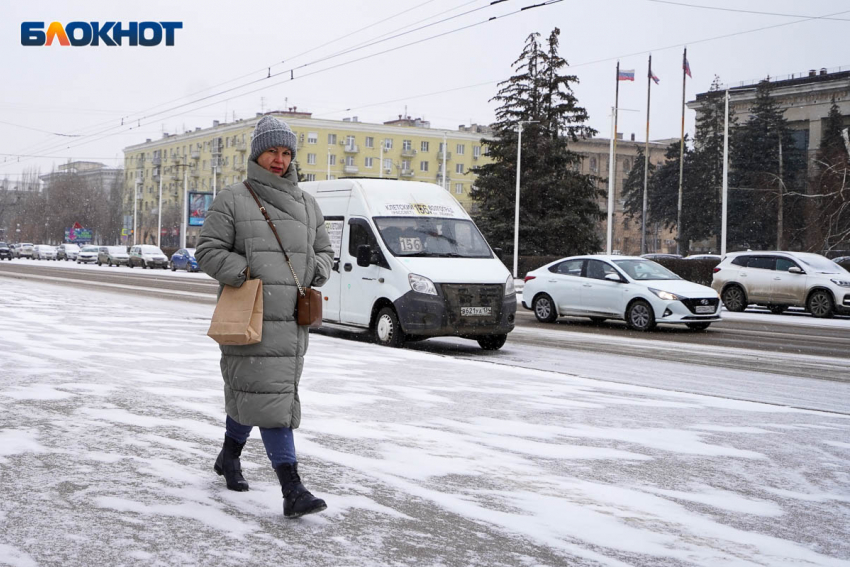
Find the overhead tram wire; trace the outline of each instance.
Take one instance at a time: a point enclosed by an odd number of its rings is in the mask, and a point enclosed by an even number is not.
[[[527,6],[517,10],[474,23],[398,46],[350,60],[295,77],[291,76],[287,79],[227,98],[215,101],[205,105],[195,107],[190,111],[194,111],[252,94],[290,82],[351,64],[387,53],[422,43],[497,20],[506,18],[534,8],[543,7],[562,2],[564,0],[548,0],[544,2]],[[132,121],[138,122],[138,126],[132,126],[121,131],[127,131],[149,125],[151,118],[157,117],[164,113],[219,96],[249,85],[257,81],[253,81],[241,87],[234,87],[189,103],[185,103]],[[452,19],[504,2],[509,0],[497,0],[486,6],[436,22],[384,40],[377,41],[369,45],[356,49],[358,50],[391,40]],[[86,137],[104,135],[94,139],[60,147],[54,145],[54,149],[68,149],[104,139],[118,133],[107,133],[120,127],[112,127]],[[309,63],[314,64],[325,61],[331,58],[353,52],[355,48]],[[294,68],[272,74],[271,78],[294,72]],[[158,118],[158,120],[173,118],[187,113],[181,112],[169,116]],[[52,151],[52,147],[40,151]],[[147,121],[142,125],[142,119]],[[303,64],[300,68],[307,66]]]
[[[815,19],[837,21],[850,21],[850,19],[842,18],[835,18],[828,16],[808,16],[800,14],[792,14],[762,11],[750,10],[735,8],[727,8],[723,7],[694,4],[669,0],[644,0],[648,2],[691,8],[730,12],[757,15],[765,15],[781,17],[786,17]]]
[[[251,76],[270,69],[309,53],[313,52],[351,36],[410,12],[435,1],[436,0],[428,0],[424,2],[342,36],[331,41],[307,50],[281,61],[212,86],[129,114],[119,118],[123,123],[115,128],[120,128],[126,120],[129,123],[139,119],[132,117],[184,99]],[[88,130],[113,124],[115,120],[110,120],[84,128],[78,136],[82,137],[98,135],[109,130],[87,134],[81,133]],[[391,33],[431,19],[444,13],[460,8],[456,7],[425,18],[387,33]],[[42,145],[45,141],[41,141],[23,149],[24,152]],[[246,83],[243,87],[270,78],[266,76],[259,80]]]
[[[487,5],[428,24],[407,32],[401,33],[391,37],[379,40],[373,42],[359,47],[346,49],[313,61],[295,68],[287,69],[250,82],[215,93],[145,116],[134,118],[128,121],[130,123],[135,122],[139,123],[139,127],[142,120],[146,120],[177,109],[223,95],[281,75],[289,73],[291,78],[295,70],[300,69],[350,53],[407,35],[457,18],[509,1],[507,0],[493,0]],[[433,36],[429,38],[380,52],[363,58],[353,60],[348,63],[356,62],[363,59],[404,48],[411,45],[452,33],[490,21],[518,13],[525,10],[560,2],[564,0],[549,0],[540,4],[528,6],[519,10],[498,16],[482,22]],[[233,99],[260,91],[290,81],[282,81],[269,86],[244,93],[236,97],[232,97],[215,102],[214,104],[228,101]],[[99,136],[117,129],[123,128],[124,124],[117,126],[113,126],[82,137]],[[44,148],[40,148],[36,151],[50,151],[53,149],[60,149],[62,146],[52,145]],[[205,105],[195,109],[205,108],[212,105]],[[328,69],[337,68],[339,65],[326,68]],[[316,72],[301,76],[308,76]],[[167,117],[179,116],[180,114]],[[135,129],[130,127],[129,130]],[[432,18],[432,16],[424,20]]]

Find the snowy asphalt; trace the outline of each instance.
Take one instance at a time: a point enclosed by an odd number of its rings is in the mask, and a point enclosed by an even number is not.
[[[0,469],[4,498],[0,500],[0,565],[488,565],[850,565],[850,417],[841,413],[789,408],[803,386],[789,377],[753,372],[749,384],[741,371],[716,370],[718,383],[728,376],[745,400],[689,393],[704,365],[638,359],[610,352],[577,351],[518,346],[499,364],[438,344],[429,350],[393,350],[329,335],[313,335],[301,387],[305,419],[295,438],[307,486],[330,503],[325,514],[284,522],[278,487],[257,435],[247,446],[244,468],[253,489],[247,493],[230,493],[210,468],[222,436],[222,398],[216,345],[204,336],[212,305],[5,278],[0,281]],[[802,379],[814,406],[850,399],[848,383]],[[662,377],[656,388],[623,382],[655,375]]]

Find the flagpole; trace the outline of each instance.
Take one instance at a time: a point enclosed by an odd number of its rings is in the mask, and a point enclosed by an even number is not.
[[[645,150],[644,179],[643,199],[641,223],[641,255],[647,253],[646,244],[646,226],[648,195],[648,176],[649,154],[650,113],[651,84],[653,83],[651,63],[652,58],[650,53],[649,58],[648,67],[647,106],[647,116],[646,127]]]
[[[613,223],[614,198],[615,190],[616,160],[616,141],[618,110],[619,76],[620,61],[617,62],[615,77],[615,104],[612,110],[613,114],[613,127],[612,138],[610,146],[609,167],[609,184],[608,205],[607,228],[607,254],[612,255]]]
[[[684,49],[682,66],[683,78],[682,101],[681,135],[680,144],[680,161],[679,184],[677,216],[677,226],[676,253],[681,255],[682,233],[682,212],[683,190],[684,143],[685,121],[686,76],[687,48]]]

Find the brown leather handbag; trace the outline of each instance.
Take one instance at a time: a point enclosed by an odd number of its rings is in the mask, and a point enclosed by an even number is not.
[[[265,219],[269,225],[284,255],[295,281],[298,290],[298,294],[296,310],[296,318],[298,326],[306,326],[312,328],[317,328],[321,327],[322,321],[322,296],[319,291],[308,287],[302,287],[276,229],[265,208],[247,181],[243,181],[244,184],[254,199]]]

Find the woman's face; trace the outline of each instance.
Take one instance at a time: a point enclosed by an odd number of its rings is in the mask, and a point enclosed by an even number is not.
[[[277,147],[272,147],[263,152],[257,159],[257,162],[260,166],[276,175],[281,176],[287,171],[292,159],[292,153],[290,149],[286,147],[279,146]]]

